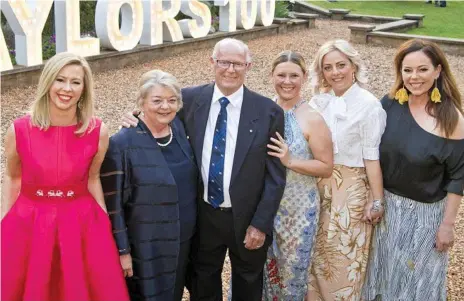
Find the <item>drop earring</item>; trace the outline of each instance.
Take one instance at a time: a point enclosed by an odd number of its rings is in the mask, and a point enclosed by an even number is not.
[[[83,104],[83,98],[81,97],[78,102],[77,105],[80,110],[82,110]]]
[[[321,79],[323,80],[321,82],[323,87],[328,87],[328,84],[325,79]]]
[[[435,86],[433,90],[432,89],[431,97],[430,97],[432,102],[435,103],[440,103],[441,101],[441,94],[437,86],[438,79],[436,79],[435,82]]]
[[[395,99],[398,100],[398,101],[401,105],[408,101],[409,98],[407,90],[404,88],[404,84],[403,83],[403,87],[398,90],[395,95]]]

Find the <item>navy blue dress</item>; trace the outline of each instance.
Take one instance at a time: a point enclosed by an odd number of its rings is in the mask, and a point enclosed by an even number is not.
[[[182,298],[188,264],[189,266],[189,256],[191,243],[191,239],[194,233],[196,220],[196,195],[190,192],[197,190],[197,185],[190,180],[196,178],[198,174],[196,166],[185,154],[182,150],[178,141],[179,137],[173,136],[171,142],[165,146],[160,146],[162,152],[177,185],[178,192],[179,206],[180,234],[180,248],[179,252],[175,287],[173,301],[180,301]],[[164,144],[169,142],[171,135],[156,139],[159,143]]]
[[[110,144],[101,171],[101,179],[106,202],[112,225],[115,240],[121,255],[130,253],[133,260],[134,276],[127,280],[131,300],[162,301],[180,300],[182,294],[190,242],[195,229],[198,174],[192,150],[180,120],[176,117],[171,124],[173,139],[167,148],[159,146],[147,126],[140,119],[138,127],[123,129],[110,138]]]

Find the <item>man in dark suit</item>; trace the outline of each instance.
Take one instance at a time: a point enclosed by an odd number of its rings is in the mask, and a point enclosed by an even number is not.
[[[215,74],[215,83],[182,89],[184,107],[179,114],[184,123],[201,172],[202,182],[200,186],[196,237],[192,248],[193,256],[193,276],[191,284],[191,301],[223,301],[221,274],[227,250],[228,250],[232,268],[232,301],[262,301],[263,269],[266,259],[267,250],[272,240],[273,221],[281,200],[285,185],[285,169],[280,160],[267,154],[267,145],[276,132],[284,133],[284,117],[282,109],[273,101],[244,87],[245,76],[251,65],[251,58],[248,46],[241,41],[229,38],[220,41],[216,44],[210,61]]]
[[[221,274],[227,249],[228,249],[232,267],[232,300],[261,301],[263,271],[267,250],[272,238],[273,221],[283,194],[285,183],[285,169],[277,158],[267,155],[267,145],[276,132],[283,133],[284,127],[284,117],[281,108],[271,100],[247,89],[244,85],[245,75],[251,66],[249,49],[241,40],[225,39],[217,43],[210,59],[215,75],[215,83],[184,89],[182,93],[184,102],[182,117],[201,171],[204,189],[200,192],[199,211],[196,240],[194,244],[194,280],[192,290],[192,300],[222,300],[222,289]],[[225,136],[220,134],[220,141],[225,137],[225,147],[215,145],[215,139],[222,129],[218,125],[226,120]],[[210,171],[222,164],[223,169],[219,171]],[[219,153],[219,158],[224,158],[223,162],[215,159],[215,153]]]

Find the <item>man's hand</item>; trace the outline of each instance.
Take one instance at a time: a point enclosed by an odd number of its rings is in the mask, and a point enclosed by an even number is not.
[[[132,127],[136,127],[138,123],[138,119],[133,115],[138,115],[140,114],[140,110],[134,110],[133,112],[124,114],[121,121],[121,127],[129,128]]]
[[[250,225],[247,229],[244,241],[245,247],[249,250],[255,250],[261,248],[263,245],[266,237],[265,233]]]

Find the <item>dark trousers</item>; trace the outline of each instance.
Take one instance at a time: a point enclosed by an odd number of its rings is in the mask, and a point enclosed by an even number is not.
[[[192,290],[191,301],[223,301],[221,275],[227,250],[229,250],[229,254],[232,270],[232,301],[261,301],[262,297],[263,277],[263,268],[265,263],[267,251],[267,245],[257,250],[247,250],[242,242],[237,241],[234,229],[234,221],[232,211],[223,211],[214,208],[203,201],[200,201],[197,223],[197,233],[194,239],[193,246],[193,264],[194,270],[192,284]]]

